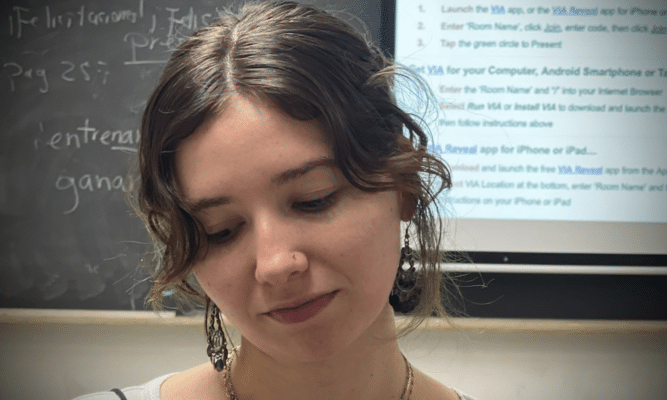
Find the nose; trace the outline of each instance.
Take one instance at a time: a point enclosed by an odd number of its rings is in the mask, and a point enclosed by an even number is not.
[[[276,286],[287,283],[289,280],[297,277],[308,269],[308,258],[302,251],[298,250],[299,236],[297,229],[284,221],[279,217],[267,216],[257,223],[255,244],[257,258],[256,262],[255,275],[257,282]]]

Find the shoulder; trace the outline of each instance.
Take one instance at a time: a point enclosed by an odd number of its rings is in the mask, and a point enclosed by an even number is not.
[[[414,399],[423,400],[477,400],[455,389],[446,386],[416,369],[415,370]]]
[[[161,388],[161,396],[160,400],[166,400],[213,399],[227,399],[220,382],[220,374],[214,369],[210,363],[206,363],[174,375],[165,380]]]
[[[118,394],[112,390],[103,392],[92,393],[75,398],[74,400],[121,400],[123,395],[126,400],[160,400],[160,388],[163,382],[175,374],[169,374],[154,379],[142,385],[133,386],[120,389],[121,394]]]
[[[453,389],[459,396],[461,400],[477,400],[477,399],[460,391],[456,389]]]

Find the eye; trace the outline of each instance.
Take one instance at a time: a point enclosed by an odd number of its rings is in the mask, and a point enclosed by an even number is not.
[[[327,209],[334,204],[337,198],[338,192],[334,192],[326,196],[312,200],[304,201],[295,203],[293,207],[299,210],[306,212],[318,212],[323,211]]]
[[[241,228],[245,223],[241,223],[236,226],[231,228],[226,228],[219,231],[215,233],[207,234],[207,239],[209,243],[216,245],[223,244],[232,240],[238,233]]]

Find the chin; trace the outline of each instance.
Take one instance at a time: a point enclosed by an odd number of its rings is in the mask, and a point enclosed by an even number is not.
[[[280,345],[281,352],[289,352],[285,355],[301,362],[321,362],[333,358],[351,348],[356,352],[361,351],[362,347],[378,340],[385,342],[382,338],[390,337],[394,332],[393,318],[389,321],[385,320],[385,312],[391,308],[387,300],[386,307],[381,308],[378,314],[370,323],[358,320],[348,319],[343,323],[332,326],[322,326],[300,335],[291,336],[289,343]],[[389,326],[390,332],[385,331],[385,326]],[[390,311],[389,315],[394,316]]]

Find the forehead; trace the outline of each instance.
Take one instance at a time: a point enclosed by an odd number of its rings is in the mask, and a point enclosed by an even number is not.
[[[268,103],[257,98],[237,97],[230,101],[222,112],[207,121],[179,145],[176,152],[176,173],[178,185],[187,199],[209,196],[224,188],[231,190],[242,188],[245,184],[255,182],[296,166],[304,161],[322,157],[333,157],[332,149],[323,130],[316,121],[302,121],[294,119]]]

